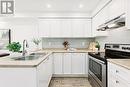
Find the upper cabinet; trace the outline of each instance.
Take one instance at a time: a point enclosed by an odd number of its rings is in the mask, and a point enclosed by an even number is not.
[[[67,19],[67,20],[64,19],[60,21],[61,23],[60,22],[61,28],[61,37],[71,37],[72,34],[70,33],[72,32],[71,25],[72,21],[71,23],[71,19]]]
[[[105,22],[109,20],[108,13],[108,7],[107,6],[103,8],[105,9],[102,9],[94,18],[93,16],[92,23],[92,32],[94,33],[92,33],[94,37],[99,36],[106,36],[109,34],[105,31],[97,31],[97,29],[98,29],[100,25],[104,24]]]
[[[126,13],[127,11],[126,18],[126,25],[127,29],[130,29],[130,0],[127,0],[126,3],[126,8],[127,6],[126,11],[127,9]]]
[[[109,3],[111,4],[108,4],[108,6],[109,10],[108,8],[109,14],[109,18],[110,20],[123,14],[126,13],[125,6],[126,6],[125,3],[126,5],[126,0],[113,0]]]
[[[40,19],[39,22],[39,33],[40,37],[49,37],[54,38],[52,37],[56,38],[54,37],[61,38],[70,38],[73,37],[71,38],[79,37],[77,38],[83,37],[87,37],[85,38],[90,37],[91,37],[92,32],[91,31],[91,19]]]
[[[101,9],[100,10],[93,18],[92,21],[92,26],[93,36],[107,36],[108,34],[108,32],[106,31],[98,31],[99,26],[117,17],[121,15],[126,13],[126,0],[112,0],[112,1],[108,3]],[[130,1],[128,0],[127,1],[130,3]],[[129,11],[128,13],[130,13]],[[127,21],[129,21],[128,19]]]
[[[72,21],[72,37],[91,37],[91,19],[75,19],[73,20]]]

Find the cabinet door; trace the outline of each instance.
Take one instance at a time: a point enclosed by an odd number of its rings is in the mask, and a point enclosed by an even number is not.
[[[47,73],[47,80],[48,84],[47,82],[48,86],[52,77],[52,55],[50,55],[47,59],[47,67],[46,65],[47,69],[46,71]]]
[[[71,74],[71,53],[64,53],[63,56],[63,73],[66,74]]]
[[[91,37],[91,19],[73,19],[72,22],[72,37]]]
[[[85,53],[73,53],[72,56],[72,74],[85,74]]]
[[[126,0],[126,4],[127,2],[126,7],[127,7],[126,10],[127,14],[126,12],[126,25],[127,29],[130,29],[130,0]]]
[[[89,63],[88,53],[86,53],[85,58],[85,65],[86,75],[88,75]]]
[[[39,20],[39,36],[42,37],[50,37],[50,21],[48,20],[41,20],[43,19]]]
[[[112,0],[112,1],[109,6],[109,16],[110,18],[108,19],[112,19],[119,16],[124,13],[126,13],[125,10],[125,0]]]
[[[21,68],[15,67],[16,68],[12,67],[14,68],[8,67],[9,68],[5,67],[1,67],[0,70],[0,87],[37,87],[37,81],[36,74],[37,76],[36,72],[36,68],[30,68],[28,67],[29,68],[25,68],[19,67]],[[43,86],[41,87],[46,87],[44,86]]]
[[[107,16],[105,17],[105,14],[104,15],[103,14],[100,16],[100,11],[99,14],[96,15],[92,20],[92,35],[94,38],[95,36],[107,36],[108,35],[108,32],[107,31],[97,31],[98,28],[99,28],[100,25],[104,23],[108,20]],[[101,21],[99,21],[100,19]],[[103,16],[103,17],[102,16]],[[103,19],[102,19],[103,18]]]
[[[49,76],[48,71],[48,61],[46,60],[40,64],[37,68],[38,82],[38,87],[48,87],[48,74]]]
[[[83,21],[84,22],[84,26],[83,24],[84,28],[83,33],[84,37],[92,37],[92,20],[91,19],[88,19]]]
[[[49,75],[51,79],[53,72],[53,55],[50,55],[49,58],[49,65],[50,69],[49,70],[50,74]]]
[[[84,23],[82,19],[73,19],[72,22],[72,36],[75,37],[83,37],[84,35]]]
[[[54,74],[63,74],[63,68],[62,70],[63,65],[62,61],[63,62],[62,58],[63,60],[62,56],[63,58],[63,54],[61,53],[55,53],[53,54],[54,58],[53,56],[54,64]]]
[[[61,35],[61,21],[57,19],[52,19],[50,22],[50,36],[53,37],[60,37]]]
[[[61,22],[61,37],[72,37],[72,32],[71,19],[62,19]]]

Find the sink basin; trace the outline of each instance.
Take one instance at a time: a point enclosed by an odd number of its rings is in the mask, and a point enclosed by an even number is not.
[[[31,53],[30,55],[26,56],[20,56],[11,58],[11,59],[16,60],[35,60],[41,58],[41,57],[46,55],[48,53]]]
[[[40,58],[40,56],[34,56],[30,55],[28,56],[24,56],[14,57],[10,59],[19,60],[34,60]]]
[[[47,54],[48,53],[31,53],[30,55],[34,56],[33,55],[35,56],[40,55],[38,56],[43,56]]]

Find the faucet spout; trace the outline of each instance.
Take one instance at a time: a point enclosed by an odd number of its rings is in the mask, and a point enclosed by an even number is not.
[[[28,50],[24,49],[29,47],[27,40],[23,40],[23,47],[22,56],[26,56],[24,55],[28,52],[26,51]]]

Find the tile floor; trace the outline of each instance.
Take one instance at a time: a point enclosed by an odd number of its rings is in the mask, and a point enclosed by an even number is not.
[[[52,78],[51,82],[50,83],[49,87],[91,87],[90,83],[89,83],[87,78]]]

